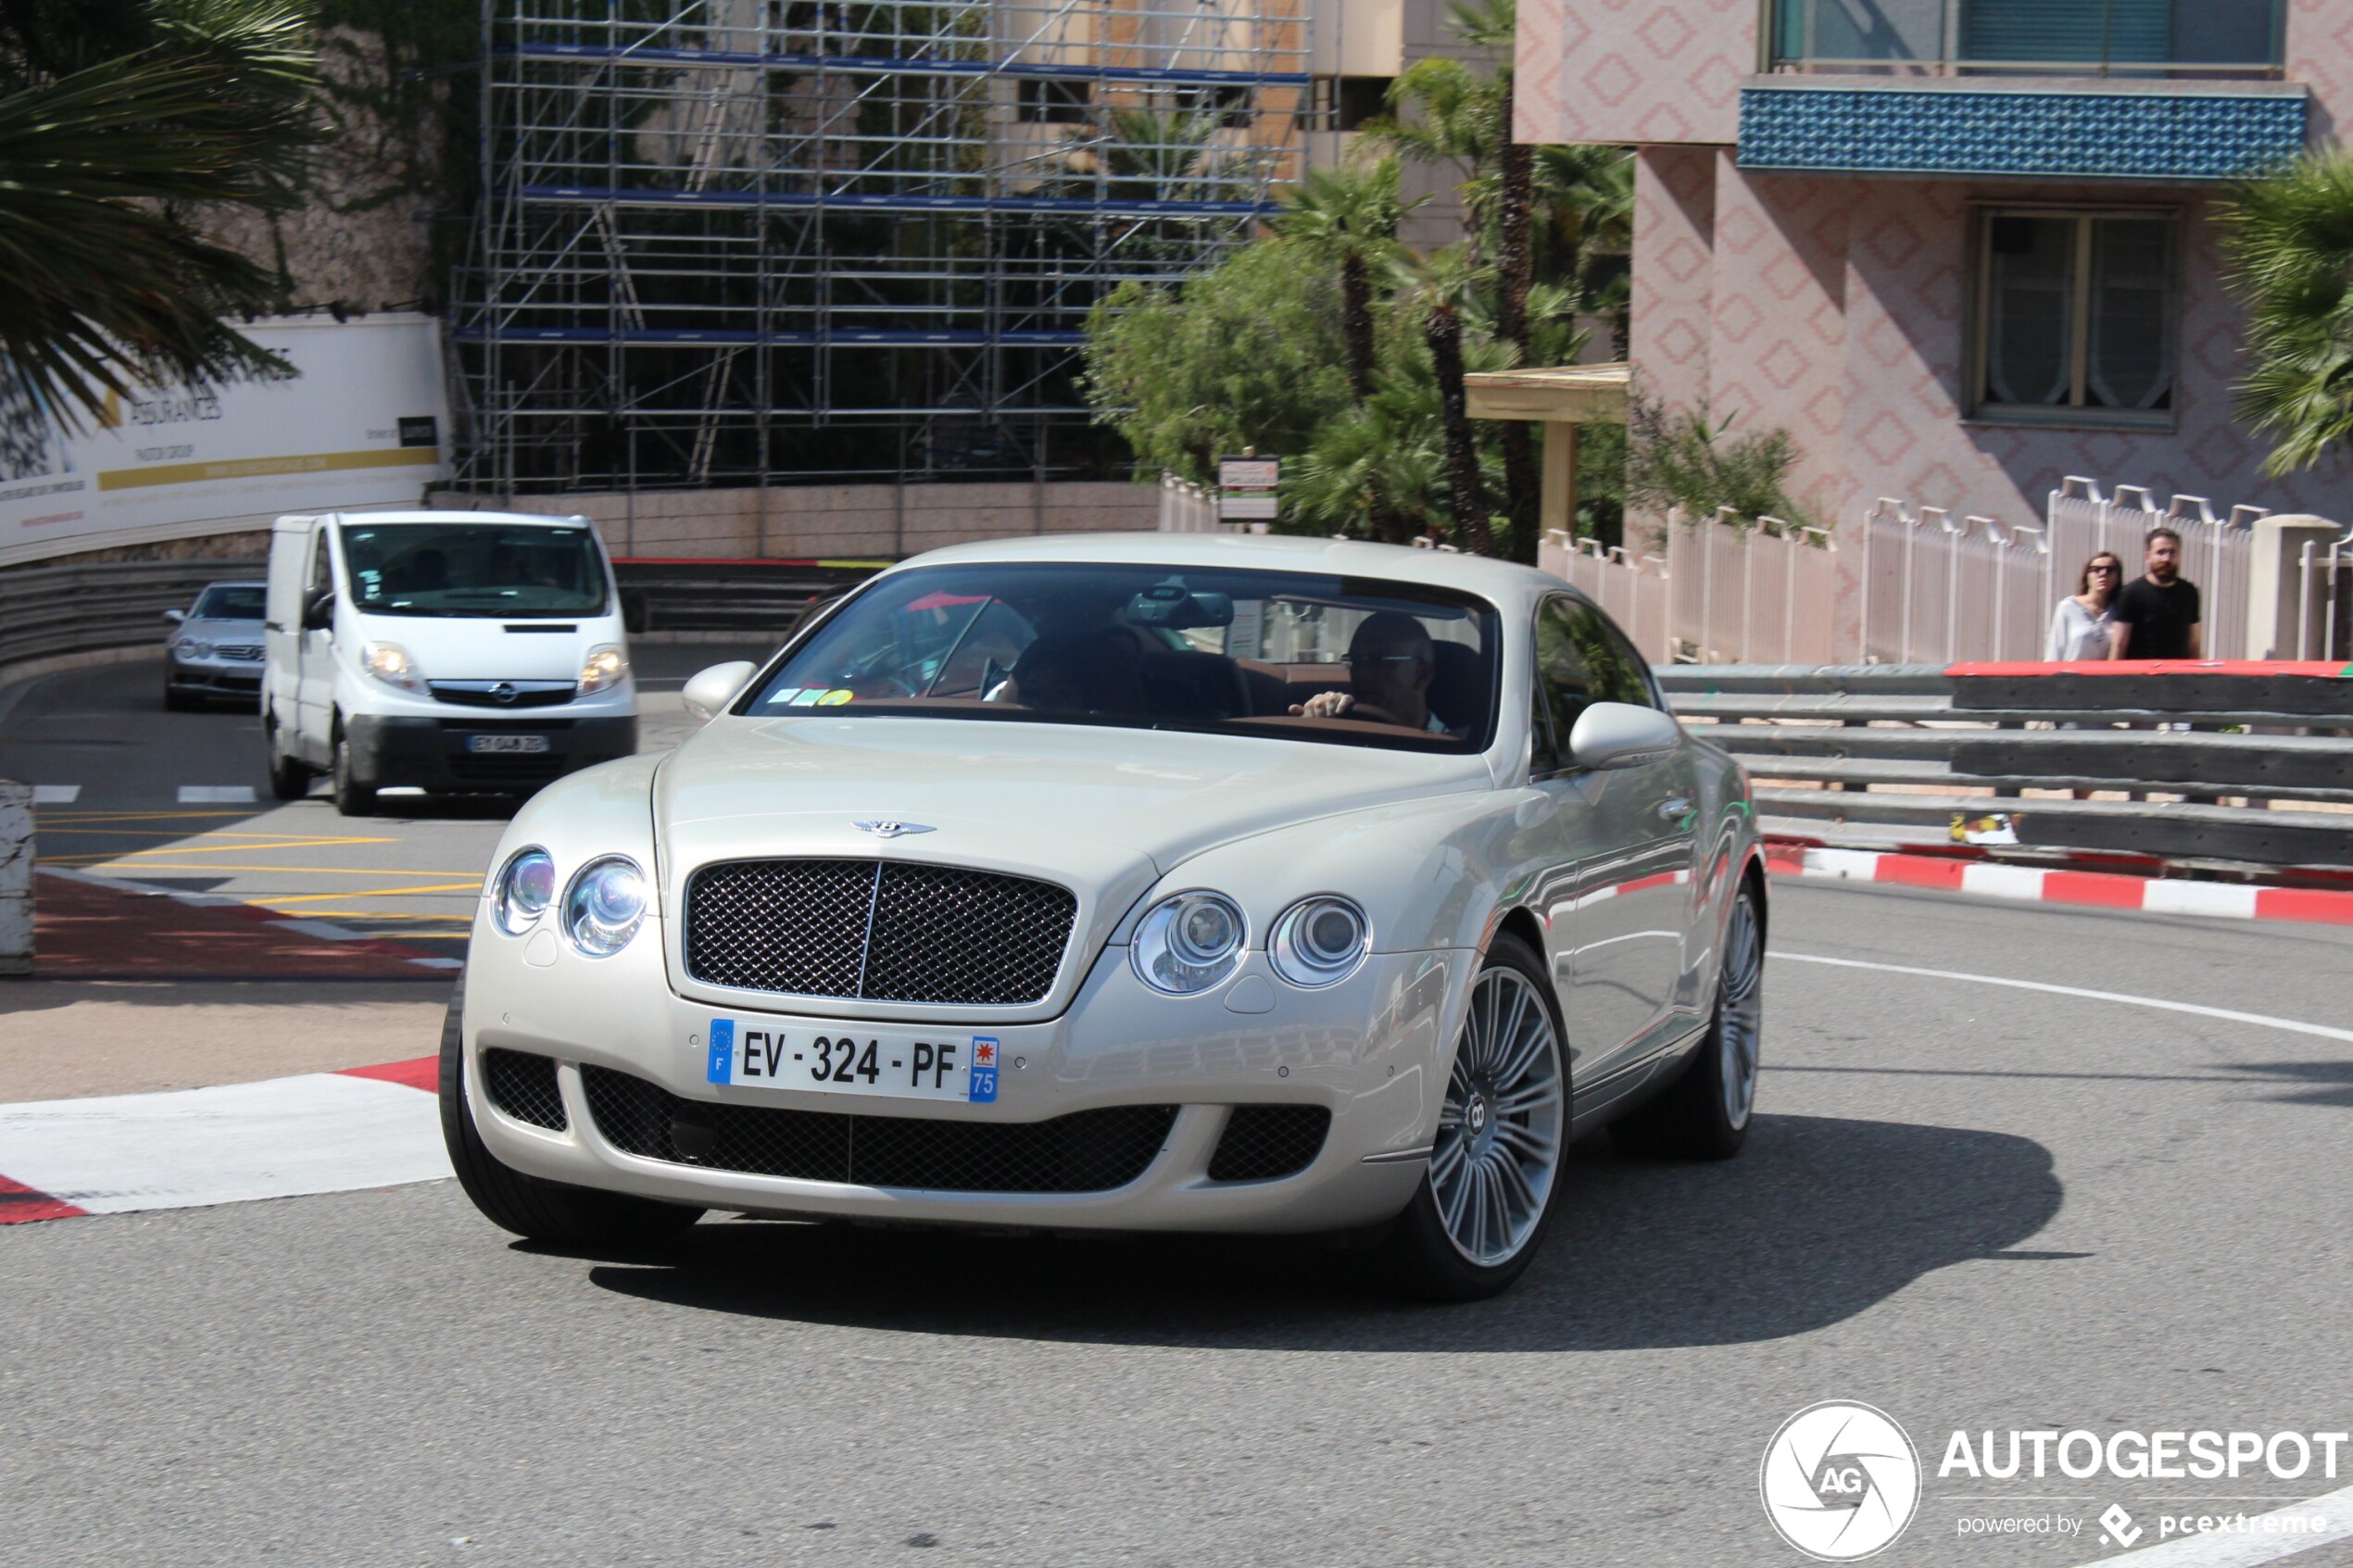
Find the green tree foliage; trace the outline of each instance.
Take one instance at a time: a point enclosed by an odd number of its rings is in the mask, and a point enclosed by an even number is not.
[[[207,239],[182,213],[210,203],[279,210],[296,200],[308,156],[320,136],[309,16],[289,0],[151,0],[142,7],[98,4],[84,19],[74,7],[35,4],[0,13],[0,357],[11,362],[18,393],[70,421],[143,380],[204,384],[239,374],[283,374],[286,367],[222,322],[223,316],[271,309],[280,287],[271,272]]]
[[[2233,193],[2221,214],[2229,280],[2249,307],[2246,351],[2251,366],[2237,388],[2237,413],[2255,430],[2273,439],[2266,471],[2280,476],[2353,453],[2353,151],[2333,147],[2313,152],[2269,178],[2246,183]]]
[[[1730,433],[1736,415],[1714,421],[1705,407],[1695,411],[1672,410],[1637,392],[1632,395],[1627,436],[1625,497],[1631,506],[1663,516],[1670,508],[1680,508],[1691,521],[1704,521],[1729,507],[1745,525],[1768,516],[1793,527],[1811,527],[1810,520],[1786,490],[1785,481],[1797,458],[1795,443],[1781,428],[1736,437]]]
[[[1086,393],[1099,418],[1120,432],[1136,454],[1139,478],[1166,469],[1201,483],[1214,483],[1217,457],[1252,445],[1270,454],[1302,452],[1319,424],[1352,405],[1338,281],[1316,268],[1301,265],[1301,252],[1278,242],[1247,247],[1172,292],[1128,283],[1111,294],[1092,312],[1084,355]]]
[[[1339,168],[1311,170],[1273,226],[1275,233],[1292,242],[1319,263],[1336,270],[1340,289],[1351,390],[1359,401],[1371,396],[1376,362],[1375,279],[1403,257],[1395,235],[1407,208],[1400,194],[1400,165],[1390,155]]]

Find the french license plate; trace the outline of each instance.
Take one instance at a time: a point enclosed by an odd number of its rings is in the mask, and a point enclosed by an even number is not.
[[[544,734],[479,734],[467,736],[467,750],[475,754],[547,753],[550,748],[549,737]]]
[[[991,1104],[998,1098],[999,1041],[993,1036],[870,1030],[848,1024],[782,1028],[727,1018],[711,1019],[706,1039],[707,1078],[712,1085],[785,1088],[840,1094]]]

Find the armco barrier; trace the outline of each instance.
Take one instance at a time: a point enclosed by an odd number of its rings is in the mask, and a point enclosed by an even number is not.
[[[1680,714],[1750,769],[1767,833],[1786,839],[1860,849],[1978,847],[2292,867],[2353,867],[2353,672],[2337,664],[2133,663],[2116,664],[1805,667],[1673,666],[1658,671]]]

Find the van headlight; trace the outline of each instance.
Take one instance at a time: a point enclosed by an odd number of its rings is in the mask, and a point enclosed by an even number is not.
[[[599,645],[590,649],[584,660],[577,686],[577,696],[587,696],[619,684],[628,677],[630,667],[623,648],[617,645]]]
[[[627,857],[609,856],[590,862],[573,877],[564,896],[560,924],[567,939],[584,957],[599,958],[614,955],[627,945],[641,924],[646,906],[646,884],[642,870]]]
[[[1267,944],[1270,964],[1283,980],[1302,988],[1319,989],[1337,985],[1355,972],[1370,951],[1371,933],[1364,911],[1351,900],[1332,895],[1317,895],[1292,905],[1277,921]]]
[[[520,935],[533,925],[554,899],[557,888],[556,867],[546,850],[531,847],[510,858],[494,884],[493,918],[498,929],[510,935]]]
[[[366,645],[362,658],[363,668],[369,675],[393,687],[420,696],[429,695],[428,688],[413,659],[404,647],[392,643],[371,643]]]
[[[1248,933],[1244,915],[1233,900],[1219,893],[1198,890],[1175,895],[1154,905],[1140,920],[1130,947],[1132,968],[1148,985],[1167,995],[1192,995],[1205,990],[1227,979],[1240,964]]]

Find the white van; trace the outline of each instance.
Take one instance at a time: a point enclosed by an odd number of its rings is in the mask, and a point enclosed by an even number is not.
[[[300,798],[316,772],[331,774],[337,809],[346,816],[371,813],[379,789],[406,785],[451,792],[530,792],[560,774],[635,751],[637,707],[617,583],[594,529],[585,519],[446,511],[389,511],[278,518],[269,564],[262,714],[272,790],[279,799]]]

